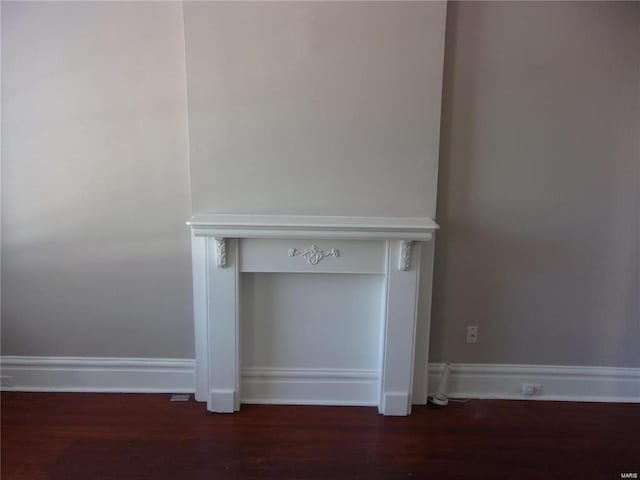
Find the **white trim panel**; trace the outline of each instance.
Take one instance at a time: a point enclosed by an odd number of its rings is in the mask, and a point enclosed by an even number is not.
[[[240,239],[240,272],[322,273],[363,274],[385,274],[385,266],[384,261],[386,242],[380,241],[308,240],[288,239]],[[314,245],[320,252],[329,254],[308,259],[304,257],[305,252],[309,252]],[[296,251],[294,255],[290,254],[292,250]]]
[[[640,403],[640,368],[540,365],[476,364],[453,364],[450,374],[448,388],[448,397],[455,398],[513,399],[603,402],[625,402]],[[428,366],[429,377],[428,382],[430,395],[437,389],[443,367],[441,363],[433,363]],[[532,396],[526,396],[521,393],[522,383],[533,383],[542,385],[540,393]]]
[[[242,372],[242,386],[241,391],[242,403],[253,404],[281,404],[374,406],[378,404],[378,374],[377,370],[325,369],[302,369],[264,368],[244,368]]]

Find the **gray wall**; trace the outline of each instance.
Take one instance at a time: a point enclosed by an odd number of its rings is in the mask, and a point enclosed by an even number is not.
[[[190,213],[184,50],[182,14],[179,3],[2,2],[2,355],[18,355],[193,357],[189,237],[185,222]]]
[[[443,115],[437,221],[443,226],[437,240],[431,357],[434,361],[624,366],[640,366],[640,330],[638,268],[640,85],[640,4],[636,3],[451,3],[448,10]],[[480,325],[479,344],[465,345],[465,325]]]
[[[434,216],[435,212],[445,15],[445,2],[185,2],[185,23],[193,201],[194,213],[255,213],[396,216]]]
[[[448,7],[442,146],[439,183],[437,256],[431,352],[433,361],[639,366],[638,195],[638,3],[453,4]],[[190,213],[184,46],[180,5],[169,3],[2,3],[2,354],[181,357],[193,357],[188,237],[183,222]],[[464,327],[469,324],[480,325],[480,343],[464,344]],[[418,209],[429,199],[412,192]],[[355,184],[361,177],[350,171]],[[200,206],[210,209],[204,196]]]

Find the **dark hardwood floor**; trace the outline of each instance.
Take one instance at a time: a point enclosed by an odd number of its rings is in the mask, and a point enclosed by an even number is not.
[[[244,405],[237,415],[208,414],[203,404],[194,402],[169,402],[169,395],[114,394],[6,393],[1,394],[1,480],[30,479],[155,479],[423,479],[619,479],[622,473],[640,473],[640,405],[480,400],[451,404],[442,411],[415,406],[412,416],[401,418],[379,416],[374,408]]]

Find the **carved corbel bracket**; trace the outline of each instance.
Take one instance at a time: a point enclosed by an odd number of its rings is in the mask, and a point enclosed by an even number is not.
[[[408,271],[411,265],[413,241],[403,240],[400,244],[400,248],[399,265],[398,267],[400,271]],[[428,234],[427,238],[423,241],[429,241],[433,238],[432,234]]]
[[[400,245],[399,268],[400,271],[407,271],[411,265],[412,249],[412,241],[403,240]]]
[[[216,245],[216,264],[218,268],[225,268],[227,265],[227,259],[226,238],[214,238]]]

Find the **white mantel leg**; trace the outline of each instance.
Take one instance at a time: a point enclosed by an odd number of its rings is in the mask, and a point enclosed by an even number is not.
[[[208,286],[208,245],[207,237],[197,237],[192,233],[191,238],[192,252],[193,295],[194,309],[195,360],[195,397],[197,401],[207,401],[209,396],[208,377],[208,299],[209,295]]]
[[[208,237],[208,252],[216,252],[216,255],[208,255],[207,265],[209,286],[208,309],[209,313],[207,334],[209,349],[208,367],[209,373],[207,407],[209,411],[221,413],[232,413],[240,408],[239,332],[239,277],[238,242],[234,239],[225,239],[225,255],[224,262],[220,261],[219,239]]]
[[[389,241],[387,251],[386,306],[383,322],[383,343],[381,365],[379,412],[385,415],[408,415],[411,411],[414,355],[421,247],[421,242],[412,242],[408,264],[406,270],[403,254],[406,258],[408,245],[402,241]]]
[[[420,285],[419,291],[416,333],[412,403],[423,405],[427,403],[428,393],[428,363],[430,332],[433,276],[434,256],[434,248],[435,240],[423,242],[421,248]]]

